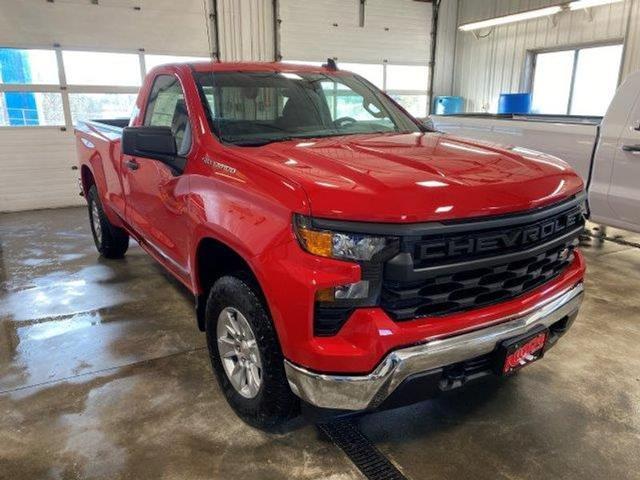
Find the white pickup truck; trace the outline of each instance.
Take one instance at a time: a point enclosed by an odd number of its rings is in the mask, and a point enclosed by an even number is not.
[[[640,72],[635,72],[619,87],[604,117],[576,117],[570,116],[463,114],[444,116],[435,115],[430,118],[437,130],[461,136],[508,146],[514,149],[527,149],[534,150],[560,158],[572,166],[582,177],[587,185],[591,221],[640,233]]]

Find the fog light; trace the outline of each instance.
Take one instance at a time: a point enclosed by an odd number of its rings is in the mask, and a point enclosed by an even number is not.
[[[369,294],[369,280],[364,280],[355,283],[340,285],[319,290],[316,293],[316,301],[323,302],[332,302],[340,300],[355,300],[368,298]]]
[[[335,299],[363,299],[369,296],[369,280],[363,280],[358,282],[350,284],[342,285],[335,287]]]

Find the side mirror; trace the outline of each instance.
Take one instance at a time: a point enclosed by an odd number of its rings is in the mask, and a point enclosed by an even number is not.
[[[150,127],[124,127],[122,137],[122,153],[130,156],[154,159],[166,164],[176,172],[181,173],[185,166],[185,159],[177,155],[176,141],[170,127]]]
[[[422,118],[418,118],[419,123],[428,131],[435,132],[437,131],[434,124],[433,119],[429,116]]]

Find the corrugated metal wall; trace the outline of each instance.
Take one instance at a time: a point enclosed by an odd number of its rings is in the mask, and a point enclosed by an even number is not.
[[[392,63],[419,64],[427,64],[429,56],[431,21],[431,3],[412,0],[368,0],[365,5],[365,19],[363,28],[359,26],[359,2],[355,0],[281,0],[280,8],[282,52],[283,58],[287,60],[322,61],[329,57],[337,57],[342,62],[377,63],[387,60]]]
[[[632,6],[630,0],[620,3],[591,8],[591,18],[585,11],[563,12],[555,16],[555,24],[548,18],[527,21],[476,31],[481,38],[476,38],[472,32],[457,32],[453,93],[465,97],[467,111],[496,111],[499,93],[522,91],[525,66],[527,51],[618,40],[623,40]],[[558,4],[558,0],[459,0],[458,25],[475,21]],[[626,72],[638,69],[638,38],[640,27],[640,18],[637,5],[634,5],[632,23],[636,40],[627,51]]]
[[[441,0],[438,17],[438,24],[434,73],[433,96],[446,95],[451,95],[453,86],[454,60],[456,44],[458,9],[458,0]]]
[[[220,52],[221,59],[225,61],[274,61],[273,10],[273,5],[271,0],[217,0]]]
[[[625,77],[631,73],[640,70],[640,0],[626,0],[631,5],[626,9],[628,17],[627,20],[628,24],[625,45],[625,53],[623,61],[622,76]]]

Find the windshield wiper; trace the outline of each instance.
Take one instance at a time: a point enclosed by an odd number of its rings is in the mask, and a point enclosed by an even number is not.
[[[412,133],[407,131],[388,131],[373,131],[351,132],[341,132],[326,134],[314,135],[313,138],[325,138],[343,136],[365,135],[380,134],[397,134]]]
[[[248,138],[238,138],[220,137],[224,142],[231,143],[238,146],[263,146],[272,143],[281,142],[304,139],[326,138],[344,136],[362,135],[381,134],[396,134],[413,133],[406,131],[369,131],[367,132],[335,132],[324,134],[304,134],[290,135],[281,137],[269,138],[262,137]]]
[[[238,146],[261,146],[266,145],[272,143],[294,140],[296,138],[288,136],[283,137],[271,138],[258,137],[256,138],[246,138],[232,139],[221,137],[224,142],[231,143]]]
[[[260,146],[272,143],[304,139],[322,138],[326,136],[336,136],[336,134],[329,135],[315,134],[295,134],[280,137],[268,138],[264,137],[242,138],[231,138],[222,136],[220,140],[230,143],[240,146]]]

